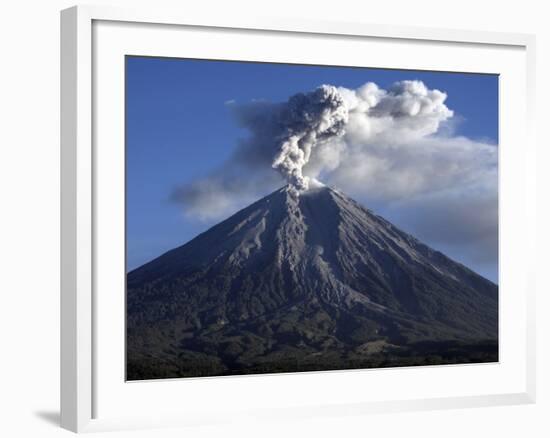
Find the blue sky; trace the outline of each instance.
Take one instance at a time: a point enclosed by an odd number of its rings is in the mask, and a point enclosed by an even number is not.
[[[311,90],[324,83],[354,89],[369,81],[377,83],[381,88],[387,88],[396,81],[416,79],[422,81],[431,89],[435,88],[447,93],[446,105],[455,112],[454,135],[490,144],[498,144],[498,77],[490,75],[337,67],[173,59],[169,58],[126,57],[126,93],[127,263],[130,270],[170,249],[186,242],[215,223],[196,220],[183,214],[181,205],[171,201],[170,196],[175,187],[191,183],[223,166],[237,146],[239,140],[247,136],[247,131],[236,123],[228,102],[241,104],[260,99],[274,102],[285,101],[293,94]],[[460,245],[449,244],[436,239],[427,242],[496,282],[497,276],[496,260],[477,261],[461,253]],[[408,223],[406,215],[377,204],[380,214],[386,212],[401,228],[414,234],[414,225]]]

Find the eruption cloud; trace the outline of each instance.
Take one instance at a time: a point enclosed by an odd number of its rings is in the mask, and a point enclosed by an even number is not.
[[[343,153],[359,144],[367,144],[373,141],[391,142],[416,140],[434,133],[438,130],[440,123],[453,116],[453,112],[444,105],[446,94],[438,90],[429,90],[421,81],[402,81],[396,83],[388,90],[380,89],[376,84],[369,82],[355,90],[327,85],[323,85],[309,93],[300,93],[293,96],[285,103],[279,105],[271,116],[276,127],[275,144],[275,154],[271,166],[279,171],[297,195],[309,188],[310,176],[304,175],[304,170],[313,158],[320,170],[333,169]],[[321,152],[318,157],[315,156],[315,149],[320,146]],[[323,157],[328,159],[323,163]]]
[[[289,184],[291,194],[298,195],[323,181],[360,199],[384,204],[415,199],[428,193],[444,193],[461,187],[473,194],[492,192],[496,184],[496,168],[498,149],[493,145],[461,137],[442,129],[442,124],[453,117],[453,111],[446,106],[447,93],[426,86],[421,80],[406,80],[397,82],[385,89],[370,81],[355,89],[323,85],[311,91],[296,94],[281,103],[255,99],[244,104],[229,100],[226,105],[238,124],[249,134],[239,141],[230,157],[210,174],[175,188],[170,198],[183,206],[186,215],[203,220],[219,219],[244,206],[246,202],[277,188],[285,181]]]

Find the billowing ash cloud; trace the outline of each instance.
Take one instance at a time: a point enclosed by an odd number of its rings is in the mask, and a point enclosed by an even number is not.
[[[270,163],[271,167],[279,171],[297,193],[308,189],[309,179],[318,175],[308,175],[303,172],[310,164],[310,173],[336,169],[345,153],[351,148],[373,142],[410,142],[437,132],[439,125],[454,114],[444,104],[446,94],[437,90],[429,90],[421,81],[402,81],[394,84],[389,90],[385,90],[370,82],[355,90],[327,85],[323,85],[311,92],[296,94],[283,103],[253,102],[246,105],[232,106],[238,122],[252,134],[242,144],[235,158],[260,166]]]
[[[310,93],[293,95],[287,103],[277,106],[269,119],[274,125],[274,136],[276,153],[271,166],[280,171],[290,184],[299,192],[307,189],[310,176],[304,174],[304,168],[313,160],[317,167],[317,173],[338,168],[344,153],[370,143],[409,143],[430,135],[437,131],[441,123],[452,117],[453,113],[445,104],[446,94],[438,90],[429,90],[421,81],[403,81],[395,83],[389,90],[380,89],[376,84],[370,82],[355,90],[324,85]],[[244,126],[249,128],[258,136],[254,125],[258,120],[245,120]],[[262,148],[263,139],[259,142],[253,146]],[[319,152],[313,150],[318,148]]]
[[[303,175],[303,168],[309,161],[313,150],[317,145],[335,137],[343,135],[345,126],[348,120],[348,110],[343,98],[336,88],[332,86],[324,85],[307,94],[302,93],[292,96],[286,104],[281,106],[279,114],[275,114],[275,122],[280,128],[282,132],[276,137],[279,149],[273,160],[272,167],[280,171],[297,193],[308,189],[309,183],[309,178]]]

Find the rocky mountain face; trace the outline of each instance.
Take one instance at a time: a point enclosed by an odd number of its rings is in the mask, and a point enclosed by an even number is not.
[[[127,279],[127,376],[129,380],[155,378],[412,365],[498,361],[498,286],[425,245],[339,192],[327,187],[311,189],[297,197],[285,186],[242,210],[188,242],[129,273]]]

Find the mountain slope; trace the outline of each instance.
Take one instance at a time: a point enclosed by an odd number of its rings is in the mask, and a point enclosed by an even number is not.
[[[339,192],[326,187],[309,190],[297,198],[285,187],[252,204],[194,239],[129,273],[127,279],[128,379],[263,372],[495,360],[498,325],[498,289],[496,285],[420,242]]]

